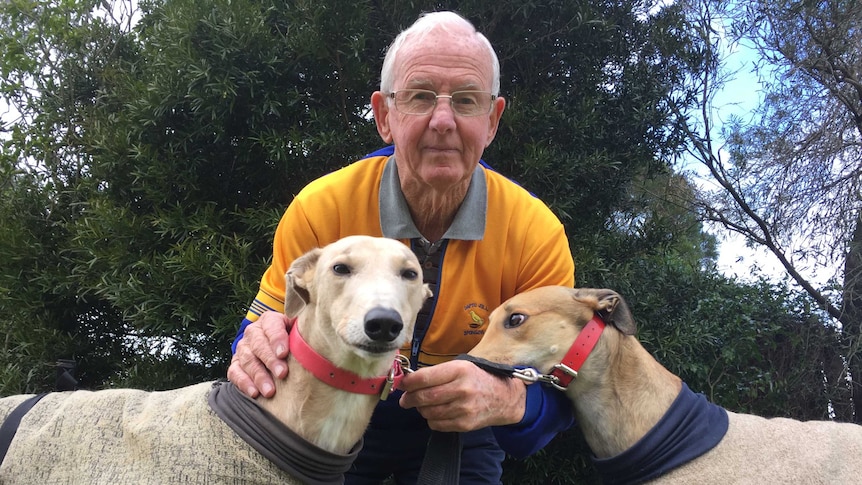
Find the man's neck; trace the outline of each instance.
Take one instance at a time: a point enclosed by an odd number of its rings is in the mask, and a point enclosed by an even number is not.
[[[443,193],[425,190],[411,190],[407,187],[404,191],[404,195],[413,220],[416,227],[427,240],[434,242],[440,240],[452,224],[459,209],[466,195],[469,185],[468,183]]]

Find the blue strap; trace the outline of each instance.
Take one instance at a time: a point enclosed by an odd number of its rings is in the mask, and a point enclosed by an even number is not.
[[[443,432],[432,430],[426,452],[417,479],[417,485],[458,485],[460,477],[460,470],[462,446],[460,432]]]
[[[47,394],[43,393],[34,396],[20,403],[7,417],[0,428],[0,462],[1,464],[15,435],[21,420],[28,411]]]

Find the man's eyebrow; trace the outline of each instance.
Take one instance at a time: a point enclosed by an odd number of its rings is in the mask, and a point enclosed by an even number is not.
[[[411,80],[405,83],[406,88],[415,89],[423,89],[434,90],[434,83],[429,80],[418,79],[414,79],[416,80]]]
[[[462,84],[457,85],[452,91],[482,91],[484,90],[481,85],[473,82],[467,82]]]
[[[415,80],[410,80],[405,83],[405,89],[425,89],[437,92],[437,89],[434,82],[426,79],[413,79]],[[452,90],[453,92],[460,91],[483,91],[481,84],[470,81],[458,84],[455,84]]]

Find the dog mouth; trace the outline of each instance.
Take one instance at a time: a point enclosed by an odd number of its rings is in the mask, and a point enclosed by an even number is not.
[[[362,351],[366,352],[370,354],[377,355],[388,353],[397,350],[398,346],[391,343],[375,342],[371,342],[367,343],[357,344],[356,348]]]

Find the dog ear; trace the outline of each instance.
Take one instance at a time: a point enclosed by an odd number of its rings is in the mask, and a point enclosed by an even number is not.
[[[612,324],[625,335],[634,335],[636,332],[636,325],[627,304],[619,294],[611,290],[605,289],[595,291],[598,299],[598,307],[596,311],[606,322]]]
[[[288,316],[296,316],[301,309],[310,302],[310,298],[309,287],[312,281],[314,269],[321,253],[321,249],[317,248],[306,253],[302,256],[293,261],[285,276],[286,289],[284,313]]]

